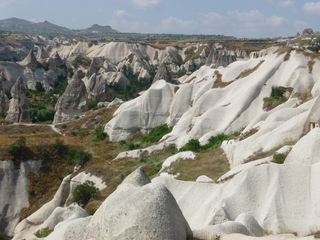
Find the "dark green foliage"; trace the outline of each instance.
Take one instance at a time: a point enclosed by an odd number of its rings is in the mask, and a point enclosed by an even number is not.
[[[73,193],[73,199],[72,201],[77,203],[81,206],[85,206],[89,201],[98,195],[99,191],[99,189],[95,187],[95,184],[91,181],[86,180],[85,183],[78,185],[75,189]]]
[[[113,99],[116,97],[120,98],[123,100],[128,100],[137,97],[139,92],[146,90],[151,86],[151,82],[148,79],[142,78],[138,80],[138,76],[134,74],[133,75],[133,71],[131,67],[123,66],[122,70],[121,70],[128,79],[130,81],[130,85],[126,85],[124,89],[118,87],[117,85],[113,86],[109,86],[109,94],[111,99]]]
[[[30,158],[34,155],[33,154],[31,150],[27,145],[26,147],[26,137],[22,136],[20,136],[18,140],[15,142],[9,145],[8,151],[11,156],[12,156],[13,160],[14,163],[17,168],[19,168],[20,162],[20,160],[25,160]]]
[[[95,139],[95,140],[100,141],[98,140],[103,140],[107,137],[107,133],[104,132],[104,129],[102,125],[98,126],[98,127],[94,129]]]
[[[194,152],[204,151],[210,149],[214,149],[219,148],[224,140],[226,140],[234,138],[240,134],[239,132],[234,132],[234,133],[227,135],[223,133],[213,136],[208,139],[208,144],[201,146],[200,145],[199,141],[195,139],[191,139],[185,146],[180,149],[180,151],[196,151]]]
[[[83,165],[87,162],[90,161],[91,157],[92,157],[91,154],[85,151],[80,149],[81,150],[74,148],[69,148],[67,152],[67,163],[71,165],[75,165],[78,164]]]
[[[283,95],[286,91],[286,89],[282,87],[272,87],[271,97],[277,100],[282,100],[282,99],[286,100],[286,99]]]
[[[8,90],[5,90],[5,94],[7,95],[8,99],[11,99],[12,98],[10,90],[6,89]]]
[[[209,143],[213,145],[214,148],[216,148],[220,147],[223,141],[228,139],[229,137],[229,136],[222,133],[223,134],[219,134],[215,136],[210,137],[208,140]]]
[[[158,126],[151,130],[148,135],[141,137],[141,141],[145,142],[149,142],[154,143],[152,142],[157,142],[166,134],[171,132],[172,130],[173,129],[166,124],[164,124],[159,126]]]
[[[132,150],[140,148],[140,144],[138,143],[129,143],[128,146],[129,150]]]
[[[37,82],[35,87],[36,89],[36,91],[41,92],[45,92],[45,89],[43,87],[41,82]]]
[[[96,211],[95,209],[91,209],[88,213],[90,216],[94,215]]]
[[[190,151],[199,152],[201,150],[201,146],[200,145],[199,140],[195,139],[191,139],[185,146],[180,149],[180,151]]]
[[[55,110],[51,108],[52,109],[47,109],[44,103],[39,103],[41,104],[34,105],[30,108],[28,110],[31,120],[33,123],[40,122],[49,121],[53,121],[55,113]]]
[[[285,160],[287,155],[282,153],[276,153],[273,155],[273,159],[272,162],[279,164],[283,164]]]
[[[5,234],[0,232],[0,240],[10,240],[10,238],[5,235]]]
[[[97,105],[99,101],[98,100],[90,99],[89,98],[88,104],[88,108],[89,110],[93,109],[96,110],[97,109]]]
[[[46,237],[52,233],[54,231],[52,230],[47,227],[45,228],[40,229],[33,234],[38,238],[42,238]]]

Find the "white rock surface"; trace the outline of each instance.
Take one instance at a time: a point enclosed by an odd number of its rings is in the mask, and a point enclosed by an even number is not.
[[[163,162],[162,167],[160,171],[160,172],[167,168],[169,168],[171,164],[180,160],[193,159],[197,158],[196,157],[196,156],[193,152],[189,151],[185,151],[187,152],[180,152],[168,158]]]
[[[285,163],[310,164],[315,164],[320,162],[320,150],[319,146],[320,142],[320,128],[316,128],[312,130],[306,135],[296,144],[294,146],[289,154],[286,158]]]
[[[179,181],[171,178],[157,177],[152,182],[161,182],[167,187],[177,200],[178,204],[192,229],[200,230],[209,225],[214,225],[223,223],[229,221],[235,221],[241,214],[247,214],[253,217],[266,232],[275,234],[296,232],[301,236],[305,236],[320,229],[320,215],[318,214],[320,207],[318,199],[320,195],[318,184],[320,180],[320,163],[311,165],[301,164],[291,164],[264,164],[244,170],[228,180],[220,184],[187,182]]]
[[[151,183],[141,167],[127,177],[114,193],[109,196],[100,207],[89,221],[77,219],[61,226],[57,226],[49,239],[53,239],[57,237],[62,240],[67,239],[75,239],[79,240],[92,239],[169,239],[192,239],[192,233],[179,208],[175,200],[169,191],[161,184]]]
[[[41,166],[42,161],[33,161],[25,161],[20,164],[20,168],[16,169],[12,161],[0,161],[0,202],[0,231],[5,233],[11,237],[14,233],[14,229],[19,220],[20,216],[20,212],[25,208],[29,207],[28,196],[28,191],[29,187],[28,180],[28,174],[31,172],[37,173]]]

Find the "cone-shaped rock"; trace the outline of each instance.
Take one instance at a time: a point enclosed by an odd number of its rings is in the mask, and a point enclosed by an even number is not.
[[[55,108],[56,111],[54,119],[54,124],[60,123],[71,120],[76,116],[79,116],[88,109],[87,93],[86,88],[84,82],[80,78],[76,72],[73,77],[62,96],[57,101]]]
[[[93,75],[91,74],[98,73],[99,70],[102,65],[103,67],[103,61],[101,59],[97,58],[93,58],[90,65],[89,69],[87,73],[87,76],[90,77]]]
[[[161,64],[158,69],[157,74],[155,76],[152,84],[153,84],[157,81],[160,80],[164,80],[168,82],[171,82],[172,81],[170,72],[169,71],[165,64]]]
[[[28,110],[29,106],[29,102],[27,98],[26,97],[26,89],[21,76],[20,75],[11,89],[11,94],[12,98],[10,101],[9,109],[7,113],[6,119],[9,120],[16,122],[29,122],[30,120],[30,116]]]
[[[39,61],[49,58],[49,55],[47,51],[42,47],[40,47],[37,54],[36,59]]]
[[[23,67],[28,67],[32,69],[35,69],[38,65],[38,63],[36,57],[34,55],[32,50],[30,50],[30,51],[26,58],[21,62],[20,61],[20,65],[25,66]]]
[[[6,79],[3,72],[1,72],[0,75],[0,113],[5,114],[6,112],[6,103],[8,100],[8,99],[5,93],[5,85]]]
[[[88,98],[91,99],[97,100],[101,102],[107,100],[108,96],[109,89],[108,86],[107,79],[104,79],[101,75],[97,76],[95,73],[90,77],[89,81],[88,92]]]

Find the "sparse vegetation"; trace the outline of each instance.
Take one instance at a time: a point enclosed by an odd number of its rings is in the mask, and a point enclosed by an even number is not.
[[[272,87],[272,91],[270,97],[267,97],[263,99],[264,101],[263,109],[270,110],[287,101],[287,98],[283,96],[286,91],[287,90],[283,87]]]
[[[165,124],[158,126],[151,130],[146,136],[142,136],[140,141],[152,143],[157,142],[165,135],[170,132],[172,131],[172,127],[170,127],[166,124]]]
[[[4,234],[0,232],[0,240],[9,240],[11,239]]]
[[[255,71],[263,64],[264,60],[260,61],[254,68],[247,69],[241,72],[236,78],[236,80],[242,78],[249,76],[249,75]]]
[[[286,158],[287,154],[281,153],[275,153],[273,156],[273,158],[272,162],[279,164],[283,164]]]
[[[38,238],[44,238],[50,235],[53,231],[53,229],[49,229],[48,227],[40,229],[33,234]]]
[[[104,129],[102,125],[100,125],[94,129],[95,139],[97,141],[105,140],[107,136],[107,133],[104,132]]]
[[[208,144],[206,144],[202,146],[200,145],[199,140],[195,139],[191,139],[185,146],[180,149],[180,151],[192,151],[196,152],[207,151],[210,149],[214,149],[219,148],[224,140],[232,139],[240,135],[239,131],[234,133],[227,135],[222,133],[215,136],[210,137],[208,140]]]

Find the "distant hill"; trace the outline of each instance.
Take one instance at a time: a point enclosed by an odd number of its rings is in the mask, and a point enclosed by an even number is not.
[[[86,29],[80,30],[73,30],[53,24],[47,21],[36,23],[21,19],[15,18],[10,18],[8,19],[0,20],[0,31],[7,31],[23,33],[28,33],[47,34],[51,33],[60,34],[66,34],[89,33],[115,33],[119,32],[113,29],[109,26],[102,26],[95,24],[90,27]]]
[[[103,26],[96,24],[95,24],[90,27],[86,29],[80,30],[81,32],[88,33],[118,33],[118,31],[113,29],[109,26]]]

